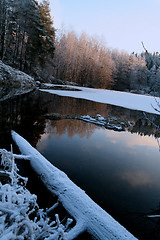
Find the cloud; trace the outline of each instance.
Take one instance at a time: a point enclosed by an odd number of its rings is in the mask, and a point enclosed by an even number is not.
[[[152,177],[147,174],[146,172],[142,171],[138,171],[132,172],[134,171],[130,171],[122,173],[121,172],[120,178],[128,182],[132,187],[135,187],[147,185],[151,185],[153,182]]]
[[[123,142],[125,145],[131,148],[137,146],[143,146],[154,147],[158,149],[158,145],[156,139],[154,137],[146,136],[140,136],[136,134],[132,134],[128,133],[128,134],[125,133],[120,134],[118,132],[108,131],[106,135],[107,139],[108,137],[112,143],[115,143],[119,141]],[[124,136],[123,138],[123,134],[124,134]]]

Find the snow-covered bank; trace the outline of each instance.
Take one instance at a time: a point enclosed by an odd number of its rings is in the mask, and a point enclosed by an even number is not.
[[[18,146],[23,155],[27,155],[34,170],[36,171],[50,191],[54,194],[58,196],[58,200],[62,203],[64,207],[76,221],[76,225],[69,232],[65,233],[65,240],[73,239],[77,236],[82,232],[86,230],[97,239],[102,239],[100,240],[109,239],[115,240],[119,239],[137,239],[116,221],[106,212],[101,208],[82,190],[78,187],[68,178],[66,174],[55,167],[49,162],[35,149],[23,138],[19,135],[13,131],[12,132],[13,141],[14,140]]]
[[[70,85],[66,86],[72,88],[77,89],[82,91],[68,91],[64,90],[44,89],[40,89],[41,91],[48,92],[52,94],[56,94],[60,96],[64,96],[77,98],[89,100],[101,103],[110,104],[130,109],[142,111],[155,114],[160,114],[159,112],[154,109],[154,108],[158,108],[157,103],[158,102],[160,102],[160,98],[158,97],[148,96],[123,92],[109,90],[97,89],[81,87],[69,86]],[[62,86],[60,85],[53,85],[53,87],[56,86]]]
[[[11,67],[5,64],[1,61],[0,62],[0,101],[4,100],[13,96],[28,92],[35,88],[36,84],[33,78],[25,73]]]

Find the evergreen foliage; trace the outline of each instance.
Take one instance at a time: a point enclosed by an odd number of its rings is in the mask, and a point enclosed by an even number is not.
[[[54,46],[55,30],[52,25],[53,23],[51,19],[48,1],[43,1],[40,5],[34,0],[0,0],[0,24],[1,28],[0,33],[0,37],[1,41],[0,46],[0,59],[9,64],[19,69],[28,73],[32,73],[34,69],[37,65],[43,66],[46,61],[46,56],[53,56],[54,52]]]
[[[41,81],[51,81],[57,78],[66,81],[75,82],[83,86],[88,86],[100,88],[109,88],[124,91],[133,91],[141,93],[154,93],[158,94],[160,87],[160,53],[149,53],[145,48],[145,52],[138,54],[133,53],[129,54],[123,51],[119,52],[116,48],[112,50],[106,47],[104,43],[95,37],[91,37],[84,33],[79,36],[73,31],[60,33],[55,40],[55,30],[53,26],[53,21],[50,14],[49,0],[43,0],[40,4],[35,0],[0,0],[0,58],[3,62],[34,76],[37,79]]]

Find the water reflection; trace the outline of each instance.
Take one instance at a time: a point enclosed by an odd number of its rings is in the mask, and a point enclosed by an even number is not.
[[[143,112],[131,110],[120,107],[104,104],[94,102],[86,100],[81,99],[77,99],[66,97],[62,97],[55,95],[47,93],[41,92],[40,94],[44,106],[47,106],[47,113],[55,113],[55,112],[59,113],[63,115],[94,115],[99,114],[103,116],[104,117],[109,116],[113,116],[118,118],[125,119],[129,121],[133,124],[132,128],[128,129],[133,133],[136,133],[142,136],[145,135],[159,137],[160,133],[156,127],[148,120],[146,118],[150,119],[158,126],[160,126],[160,116],[147,113],[146,116],[143,113]]]
[[[46,112],[45,107],[41,106],[41,101],[40,101],[38,92],[34,92],[34,93],[27,94],[10,99],[0,103],[0,147],[4,147],[8,149],[10,148],[11,139],[11,135],[10,134],[11,130],[15,130],[16,131],[23,136],[30,142],[31,142],[34,147],[44,130],[45,126],[45,120],[43,116]]]
[[[89,139],[84,133],[83,137],[78,131],[72,137],[67,129],[74,128],[79,121],[73,120],[61,120],[52,122],[48,121],[46,125],[45,133],[37,145],[38,150],[44,155],[56,166],[67,173],[68,176],[83,189],[101,206],[134,234],[141,239],[152,239],[149,232],[152,224],[144,218],[145,214],[155,207],[160,199],[160,159],[158,147],[155,139],[147,136],[142,136],[128,132],[116,132],[107,130],[96,126],[91,132]],[[61,123],[65,127],[66,131],[60,134],[59,128]],[[86,129],[86,124],[82,122],[80,127]]]
[[[22,96],[18,96],[13,99],[2,102],[0,102],[0,145],[7,144],[10,134],[10,130],[13,129],[17,131],[25,137],[31,144],[35,146],[37,142],[41,135],[44,131],[45,125],[45,120],[44,115],[48,113],[59,113],[63,115],[94,115],[99,114],[104,117],[108,116],[115,117],[128,120],[133,123],[132,127],[128,130],[134,133],[141,134],[141,136],[145,135],[158,137],[160,136],[159,132],[155,126],[150,123],[146,118],[142,112],[130,110],[110,105],[93,102],[87,100],[70,98],[68,97],[62,97],[55,95],[42,92],[36,91]],[[90,137],[90,136],[96,127],[96,125],[88,124],[82,126],[82,122],[80,121],[74,123],[74,127],[69,127],[68,122],[66,126],[66,121],[63,121],[63,124],[57,122],[56,130],[60,137],[63,132],[68,131],[70,137],[78,133],[83,137],[84,135]],[[151,114],[147,114],[147,117],[151,119],[158,125],[160,125],[160,116]],[[50,128],[53,129],[55,124],[53,120]]]
[[[121,179],[129,183],[131,186],[132,187],[147,186],[152,186],[153,180],[153,179],[150,173],[146,173],[146,172],[142,170],[137,170],[139,171],[130,171],[122,172],[120,175]]]
[[[86,100],[62,97],[42,92],[35,91],[31,93],[0,103],[0,148],[10,148],[11,139],[9,130],[13,129],[23,136],[34,146],[35,146],[56,166],[67,173],[70,178],[89,194],[94,200],[140,239],[160,239],[156,236],[152,237],[151,233],[155,224],[144,220],[144,215],[149,212],[151,208],[155,208],[160,200],[160,158],[159,151],[155,137],[159,137],[159,133],[155,126],[148,121],[142,112],[135,111],[104,104],[97,103]],[[89,123],[85,123],[79,120],[67,120],[51,121],[44,118],[45,113],[57,113],[71,115],[94,115],[99,114],[105,117],[109,115],[128,120],[133,123],[132,127],[128,130],[131,132],[115,132]],[[148,114],[147,116],[151,119],[158,125],[160,125],[160,116]]]
[[[134,137],[133,138],[129,136],[126,136],[124,140],[123,139],[123,144],[124,144],[129,147],[132,147],[140,145],[143,146],[154,146],[157,150],[157,141],[155,141],[155,137],[146,135],[144,136],[143,134],[142,136],[139,134],[141,137],[137,136],[139,135],[133,134]],[[115,143],[121,139],[121,134],[120,136],[117,132],[113,132],[114,131],[110,132],[107,132],[106,137],[111,139],[111,141],[113,141]],[[132,131],[131,133],[133,133]]]

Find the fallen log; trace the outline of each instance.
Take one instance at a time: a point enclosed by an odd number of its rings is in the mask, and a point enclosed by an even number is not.
[[[69,240],[74,239],[81,233],[85,231],[92,235],[96,239],[105,240],[109,239],[110,240],[135,240],[136,238],[130,233],[121,225],[105,211],[99,206],[81,189],[70,180],[65,173],[61,171],[54,166],[45,158],[23,138],[19,135],[16,132],[12,131],[12,137],[15,142],[18,146],[20,150],[23,155],[27,155],[27,159],[29,159],[31,165],[34,170],[40,177],[46,186],[52,193],[58,197],[58,201],[62,203],[63,206],[76,221],[76,224],[69,232],[65,233],[65,239]]]

